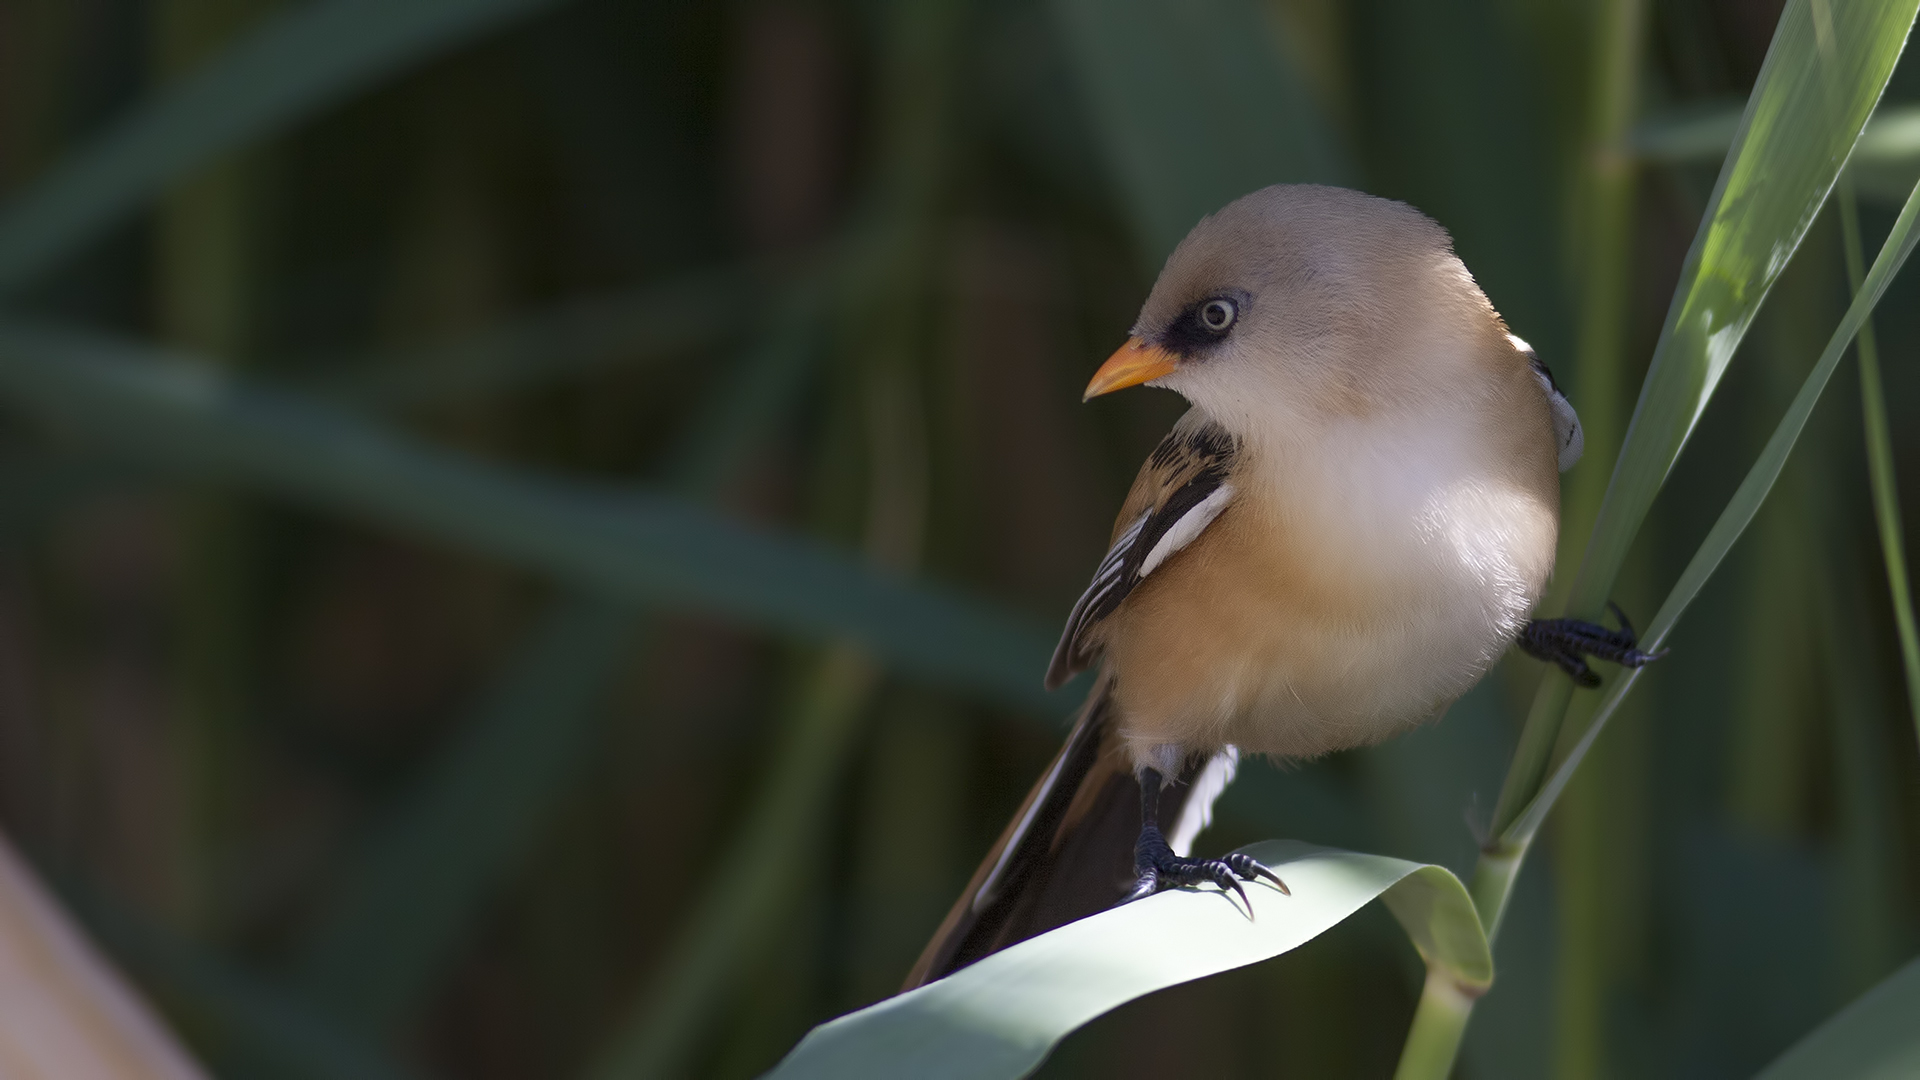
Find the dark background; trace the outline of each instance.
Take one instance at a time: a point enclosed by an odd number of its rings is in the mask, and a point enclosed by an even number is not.
[[[1470,269],[1590,416],[1628,409],[1726,143],[1653,151],[1632,167],[1628,223],[1601,236],[1586,228],[1604,79],[1592,57],[1614,0],[901,0],[442,0],[385,6],[357,0],[0,0],[0,825],[221,1077],[754,1076],[815,1023],[888,994],[1055,746],[1076,692],[1039,692],[1050,637],[1097,561],[1132,471],[1182,407],[1154,390],[1079,405],[1079,387],[1123,335],[1163,256],[1199,215],[1266,182],[1332,181],[1411,201],[1450,228]],[[1866,488],[1852,368],[1836,380],[1774,498],[1571,789],[1517,893],[1461,1068],[1472,1077],[1744,1077],[1914,950],[1920,770]],[[1419,989],[1420,962],[1387,915],[1373,908],[1289,956],[1133,1004],[1072,1038],[1043,1076],[1388,1076]],[[1436,726],[1381,748],[1242,774],[1204,850],[1280,835],[1468,867],[1540,665],[1512,658]],[[1793,263],[1658,504],[1617,595],[1644,620],[1704,533],[1837,321],[1847,293],[1831,209]],[[1642,148],[1685,119],[1735,115],[1765,55],[1778,4],[1660,0],[1646,7],[1632,90]],[[1900,467],[1916,478],[1913,280],[1895,283],[1878,317]],[[1920,163],[1920,146],[1860,178],[1870,252]],[[1613,284],[1615,347],[1593,351],[1585,300]],[[1584,472],[1605,474],[1620,433],[1592,426]],[[275,105],[309,62],[336,74]]]

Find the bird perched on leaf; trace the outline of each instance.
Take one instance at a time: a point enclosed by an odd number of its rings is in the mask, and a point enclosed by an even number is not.
[[[1587,656],[1635,666],[1656,658],[1638,650],[1632,631],[1571,620],[1529,620],[1554,568],[1560,473],[1580,458],[1583,440],[1575,413],[1531,348],[1508,330],[1437,224],[1408,205],[1334,187],[1276,185],[1243,197],[1198,224],[1168,259],[1125,343],[1091,378],[1087,398],[1142,384],[1175,390],[1192,405],[1143,465],[1117,519],[1110,548],[1069,617],[1045,680],[1050,688],[1095,665],[1099,673],[1074,729],[934,937],[907,982],[912,987],[1060,924],[1169,887],[1211,883],[1240,892],[1240,880],[1281,879],[1242,854],[1201,860],[1186,854],[1243,752],[1294,760],[1377,742],[1437,717],[1516,643],[1591,686]]]

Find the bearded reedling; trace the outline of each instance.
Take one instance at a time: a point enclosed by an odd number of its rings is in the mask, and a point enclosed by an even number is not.
[[[1206,881],[1240,893],[1240,880],[1281,879],[1245,855],[1196,860],[1187,854],[1244,752],[1295,760],[1380,741],[1437,717],[1515,644],[1593,686],[1588,656],[1636,667],[1658,657],[1639,650],[1631,627],[1529,618],[1554,569],[1560,479],[1583,451],[1578,418],[1533,350],[1510,332],[1435,223],[1407,205],[1333,187],[1273,186],[1246,196],[1199,223],[1168,259],[1126,342],[1092,377],[1087,398],[1143,383],[1176,391],[1193,405],[1144,464],[1118,516],[1110,549],[1071,614],[1045,679],[1051,689],[1095,664],[1100,670],[1075,728],[923,953],[906,985],[919,985],[1016,942],[1123,901]]]

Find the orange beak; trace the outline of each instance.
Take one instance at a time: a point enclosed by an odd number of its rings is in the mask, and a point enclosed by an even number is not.
[[[1148,344],[1135,336],[1114,352],[1097,371],[1086,388],[1082,401],[1114,391],[1149,382],[1175,372],[1178,365],[1178,358],[1161,347]]]

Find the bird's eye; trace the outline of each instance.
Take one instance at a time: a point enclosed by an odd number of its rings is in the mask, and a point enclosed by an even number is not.
[[[1223,333],[1231,327],[1237,317],[1237,307],[1232,301],[1224,298],[1214,298],[1201,305],[1197,313],[1198,320],[1204,328],[1216,334]]]

